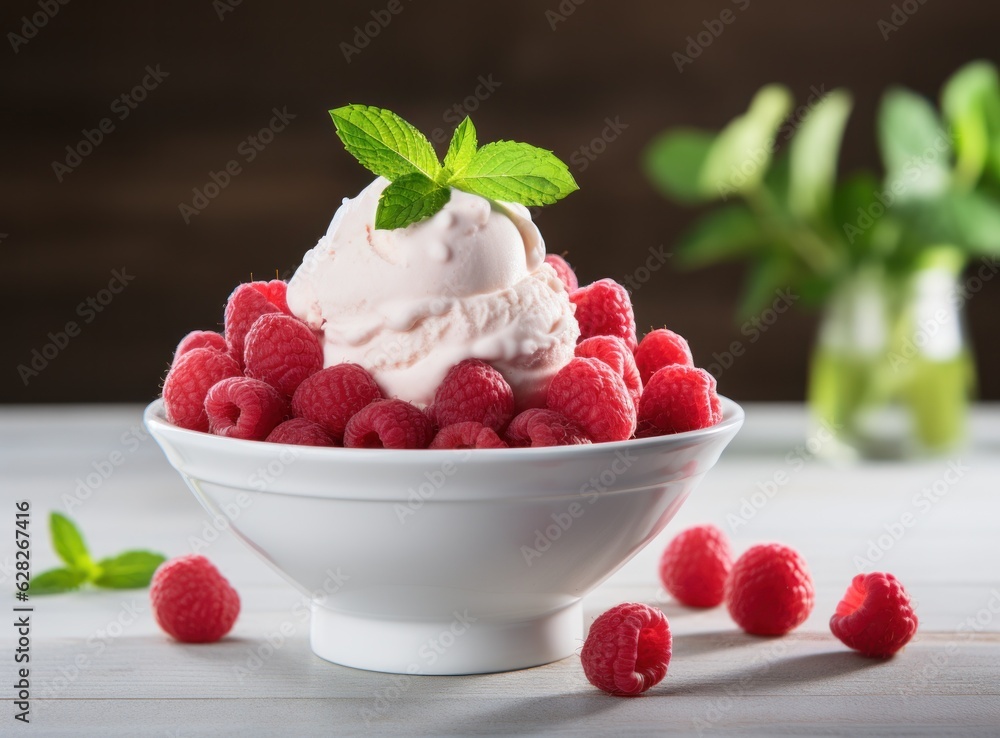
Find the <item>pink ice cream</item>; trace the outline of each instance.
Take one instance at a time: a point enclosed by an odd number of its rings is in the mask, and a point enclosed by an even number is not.
[[[322,334],[326,366],[353,361],[370,371],[386,395],[427,406],[450,366],[468,358],[479,358],[495,366],[511,384],[519,407],[542,405],[549,379],[572,358],[579,331],[565,287],[545,260],[545,244],[527,209],[515,203],[495,203],[454,189],[446,206],[431,218],[398,230],[375,230],[374,222],[379,196],[389,182],[380,177],[353,199],[345,199],[324,236],[308,253],[288,285],[287,299],[292,312]]]

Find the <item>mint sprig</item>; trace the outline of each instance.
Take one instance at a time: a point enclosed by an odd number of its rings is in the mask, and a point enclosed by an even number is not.
[[[50,530],[54,549],[66,566],[46,571],[31,577],[28,591],[29,595],[54,594],[75,591],[88,582],[100,588],[121,589],[140,588],[148,586],[157,567],[166,560],[161,554],[140,550],[132,550],[94,562],[79,529],[69,518],[56,511],[50,514]]]
[[[376,213],[375,227],[379,229],[401,228],[435,215],[449,200],[452,188],[488,198],[534,206],[552,204],[579,188],[567,166],[550,151],[524,143],[501,141],[478,147],[476,128],[467,116],[455,130],[442,165],[438,160],[431,144],[416,128],[391,111],[364,105],[348,105],[329,111],[338,135],[349,152],[370,171],[389,180],[391,184],[382,192]]]

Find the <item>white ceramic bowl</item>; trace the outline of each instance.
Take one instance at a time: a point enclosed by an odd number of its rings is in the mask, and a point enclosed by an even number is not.
[[[235,440],[182,429],[166,421],[161,400],[153,403],[145,411],[145,423],[172,464],[210,514],[224,516],[237,537],[312,599],[311,645],[317,656],[343,665],[394,673],[461,674],[503,671],[545,664],[571,655],[583,642],[582,598],[635,555],[663,529],[742,425],[744,414],[739,406],[723,397],[724,421],[708,429],[661,437],[584,446],[486,450],[433,450],[331,449]]]

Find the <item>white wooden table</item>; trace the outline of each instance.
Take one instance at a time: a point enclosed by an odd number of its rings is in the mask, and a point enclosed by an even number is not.
[[[564,734],[949,735],[999,735],[1000,726],[1000,407],[980,407],[975,414],[972,445],[949,458],[837,468],[807,459],[805,415],[798,406],[748,406],[746,427],[664,534],[586,600],[588,621],[618,601],[641,601],[662,607],[674,633],[674,655],[667,678],[639,699],[608,697],[587,684],[577,656],[546,666],[512,673],[461,677],[401,677],[348,669],[312,656],[301,596],[226,533],[214,536],[200,507],[141,427],[139,406],[1,408],[0,580],[9,611],[0,620],[0,735],[81,735],[122,736],[559,733]],[[15,722],[11,698],[15,675],[12,583],[14,500],[31,500],[34,572],[56,564],[45,523],[49,509],[67,511],[80,523],[95,556],[109,555],[127,547],[147,547],[177,556],[200,544],[240,591],[244,608],[232,634],[217,645],[187,646],[169,641],[153,623],[145,591],[88,592],[31,599],[31,726]],[[777,539],[798,548],[810,563],[817,587],[816,611],[805,625],[783,639],[759,639],[738,632],[722,607],[706,612],[680,608],[661,591],[655,571],[659,553],[673,532],[697,522],[714,522],[730,532],[738,552],[754,542]],[[886,663],[853,655],[828,632],[827,621],[858,567],[893,571],[917,600],[921,630],[905,651]],[[77,482],[109,465],[114,471],[88,489]],[[861,559],[882,558],[869,567]]]

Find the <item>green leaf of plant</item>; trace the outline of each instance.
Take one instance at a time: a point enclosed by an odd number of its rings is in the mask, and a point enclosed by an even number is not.
[[[923,97],[902,88],[891,88],[883,97],[879,108],[877,124],[879,143],[886,174],[885,183],[886,189],[899,189],[899,202],[911,200],[926,200],[940,196],[949,186],[951,146],[949,137],[932,105]]]
[[[832,194],[836,179],[838,157],[843,134],[852,105],[851,97],[846,91],[837,89],[821,99],[802,122],[789,147],[790,152],[789,207],[792,213],[804,219],[818,220],[829,212]]]
[[[660,135],[648,146],[643,156],[643,165],[649,179],[665,195],[682,202],[697,203],[709,201],[717,197],[719,193],[703,185],[703,169],[715,139],[714,134],[691,129],[678,129]]]
[[[968,188],[973,186],[981,175],[990,155],[991,139],[1000,134],[1000,87],[996,66],[988,61],[976,61],[966,65],[953,74],[942,88],[941,107],[955,135],[956,165],[956,178]]]
[[[452,178],[448,184],[461,190],[495,200],[516,202],[528,206],[538,206],[554,203],[579,188],[566,165],[551,152],[523,143],[507,141],[501,141],[485,145],[477,151],[461,175]]]
[[[57,512],[52,512],[50,516],[50,530],[54,549],[60,558],[72,569],[78,570],[87,575],[93,570],[93,563],[81,533],[72,521],[67,517]]]
[[[758,220],[746,205],[734,204],[719,209],[708,214],[698,221],[688,233],[682,237],[678,247],[678,252],[682,265],[688,267],[701,267],[721,261],[751,255],[766,243]]]
[[[418,173],[412,173],[398,178],[385,189],[380,198],[376,213],[375,225],[377,229],[390,229],[401,228],[429,217],[438,212],[450,199],[450,188],[439,184]]]
[[[785,260],[779,257],[769,256],[760,260],[751,267],[745,284],[743,297],[738,311],[741,318],[746,319],[759,314],[777,298],[779,290],[791,288],[791,268]]]
[[[136,550],[122,553],[116,556],[103,559],[97,563],[98,573],[94,580],[94,584],[100,587],[118,589],[127,589],[147,587],[157,567],[167,559],[163,556],[149,551]]]
[[[430,141],[412,125],[391,111],[375,107],[362,105],[348,105],[329,111],[338,135],[349,152],[357,158],[360,163],[373,173],[393,181],[407,174],[419,172],[433,181],[442,169]]]
[[[87,580],[87,573],[78,569],[58,568],[40,573],[31,577],[27,595],[40,595],[55,594],[74,591]]]
[[[879,203],[881,210],[871,207],[877,202],[875,194],[880,188],[876,176],[868,172],[863,172],[851,176],[836,187],[833,197],[832,216],[836,232],[842,236],[847,245],[848,251],[855,256],[855,263],[869,250],[876,220],[874,216],[884,212],[884,207]]]
[[[954,196],[951,200],[954,222],[958,226],[960,246],[977,255],[1000,255],[1000,203],[995,199],[976,192],[972,192]]]
[[[476,153],[478,144],[476,130],[470,118],[466,116],[456,129],[454,133],[444,160],[444,172],[449,173],[451,178],[460,175]]]
[[[707,156],[701,178],[702,187],[725,196],[755,189],[764,177],[776,146],[775,139],[779,126],[791,110],[793,99],[788,89],[780,85],[767,85],[759,90],[754,97],[747,112],[731,121],[719,134]]]

